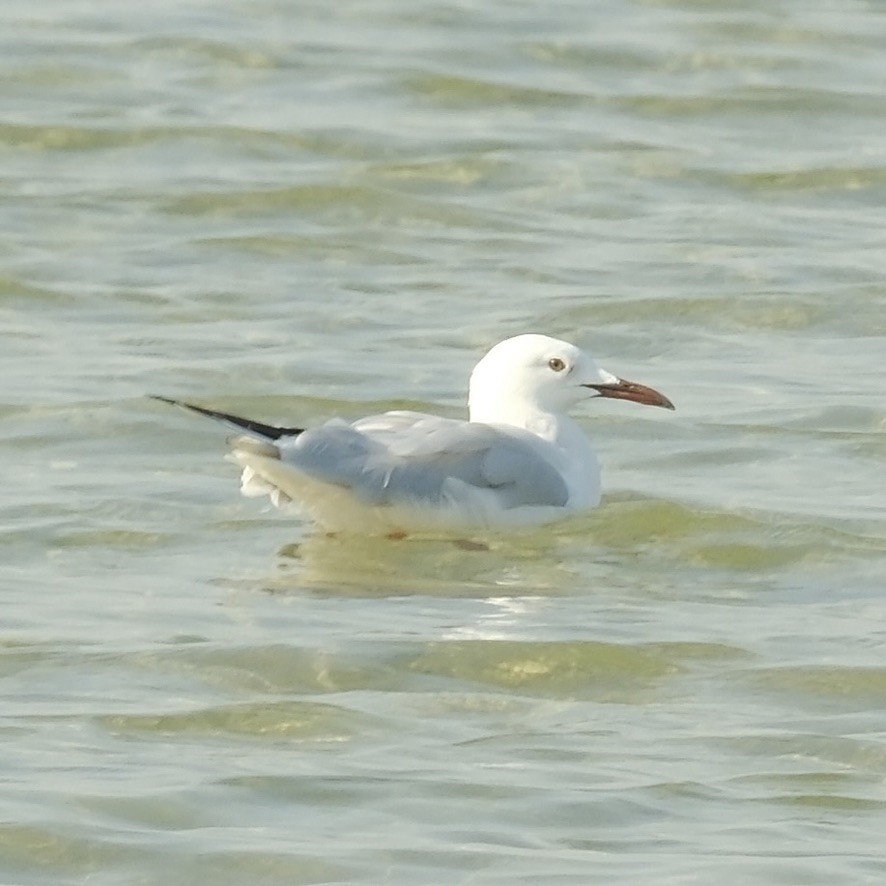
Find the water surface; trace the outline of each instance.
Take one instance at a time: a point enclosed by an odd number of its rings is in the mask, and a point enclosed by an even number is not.
[[[1,872],[4,883],[185,883],[880,883],[886,873],[886,688],[883,356],[886,18],[877,4],[630,2],[528,4],[201,2],[134,6],[10,0],[0,12],[2,194],[0,198],[0,447],[8,471],[0,511]],[[461,415],[469,368],[494,341],[532,329],[587,345],[607,369],[665,391],[677,413],[592,403],[580,415],[601,450],[606,494],[601,509],[551,530],[474,545],[323,537],[299,514],[284,516],[238,496],[221,429],[144,399],[155,392],[294,424],[402,407]]]

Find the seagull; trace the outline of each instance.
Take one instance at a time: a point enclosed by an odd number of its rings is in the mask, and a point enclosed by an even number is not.
[[[348,422],[337,417],[313,429],[275,426],[166,397],[153,398],[226,423],[244,432],[228,440],[232,450],[227,458],[242,468],[241,493],[249,497],[268,495],[277,508],[296,500],[326,531],[402,537],[417,532],[518,529],[544,525],[598,506],[601,495],[600,472],[596,452],[582,429],[566,412],[572,407],[590,398],[608,398],[673,409],[672,401],[652,388],[620,378],[599,367],[590,354],[569,343],[542,334],[522,334],[497,343],[478,363],[470,376],[468,421],[411,411],[391,411]]]

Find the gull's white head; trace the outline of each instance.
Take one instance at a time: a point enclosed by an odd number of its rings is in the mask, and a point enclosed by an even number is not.
[[[648,405],[674,408],[667,398],[651,388],[623,380],[599,367],[588,353],[567,342],[539,334],[525,334],[507,339],[494,346],[475,367],[470,379],[469,400],[471,421],[524,425],[526,419],[540,414],[555,415],[565,413],[575,404],[591,397],[605,397],[630,400]]]

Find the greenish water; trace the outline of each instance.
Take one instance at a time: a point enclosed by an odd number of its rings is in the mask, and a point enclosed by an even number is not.
[[[20,884],[76,883],[881,883],[886,875],[886,517],[883,389],[886,15],[877,3],[555,2],[550,4],[218,2],[130,4],[11,0],[0,8],[0,449],[7,470],[0,510],[0,881]],[[617,404],[589,404],[581,419],[600,448],[606,496],[597,512],[533,536],[490,539],[488,551],[444,542],[325,538],[297,515],[283,516],[238,496],[235,471],[222,461],[224,431],[146,401],[145,393],[169,394],[292,424],[403,406],[460,415],[470,366],[496,340],[531,329],[588,345],[606,368],[663,390],[678,406],[674,415]]]

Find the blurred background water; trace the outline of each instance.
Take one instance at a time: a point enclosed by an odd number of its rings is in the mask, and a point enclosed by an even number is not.
[[[0,448],[7,473],[0,505],[0,779],[0,879],[7,883],[828,883],[882,883],[886,874],[886,648],[883,358],[886,281],[886,13],[878,2],[615,0],[587,3],[224,0],[111,4],[85,0],[6,1],[0,8]],[[600,447],[606,496],[599,511],[558,528],[472,550],[445,542],[324,538],[297,514],[282,515],[238,496],[234,469],[222,461],[224,430],[144,399],[155,392],[296,424],[402,406],[462,415],[469,368],[491,343],[521,331],[545,331],[589,347],[607,369],[658,387],[677,403],[674,415],[623,404],[590,404],[580,418]]]

